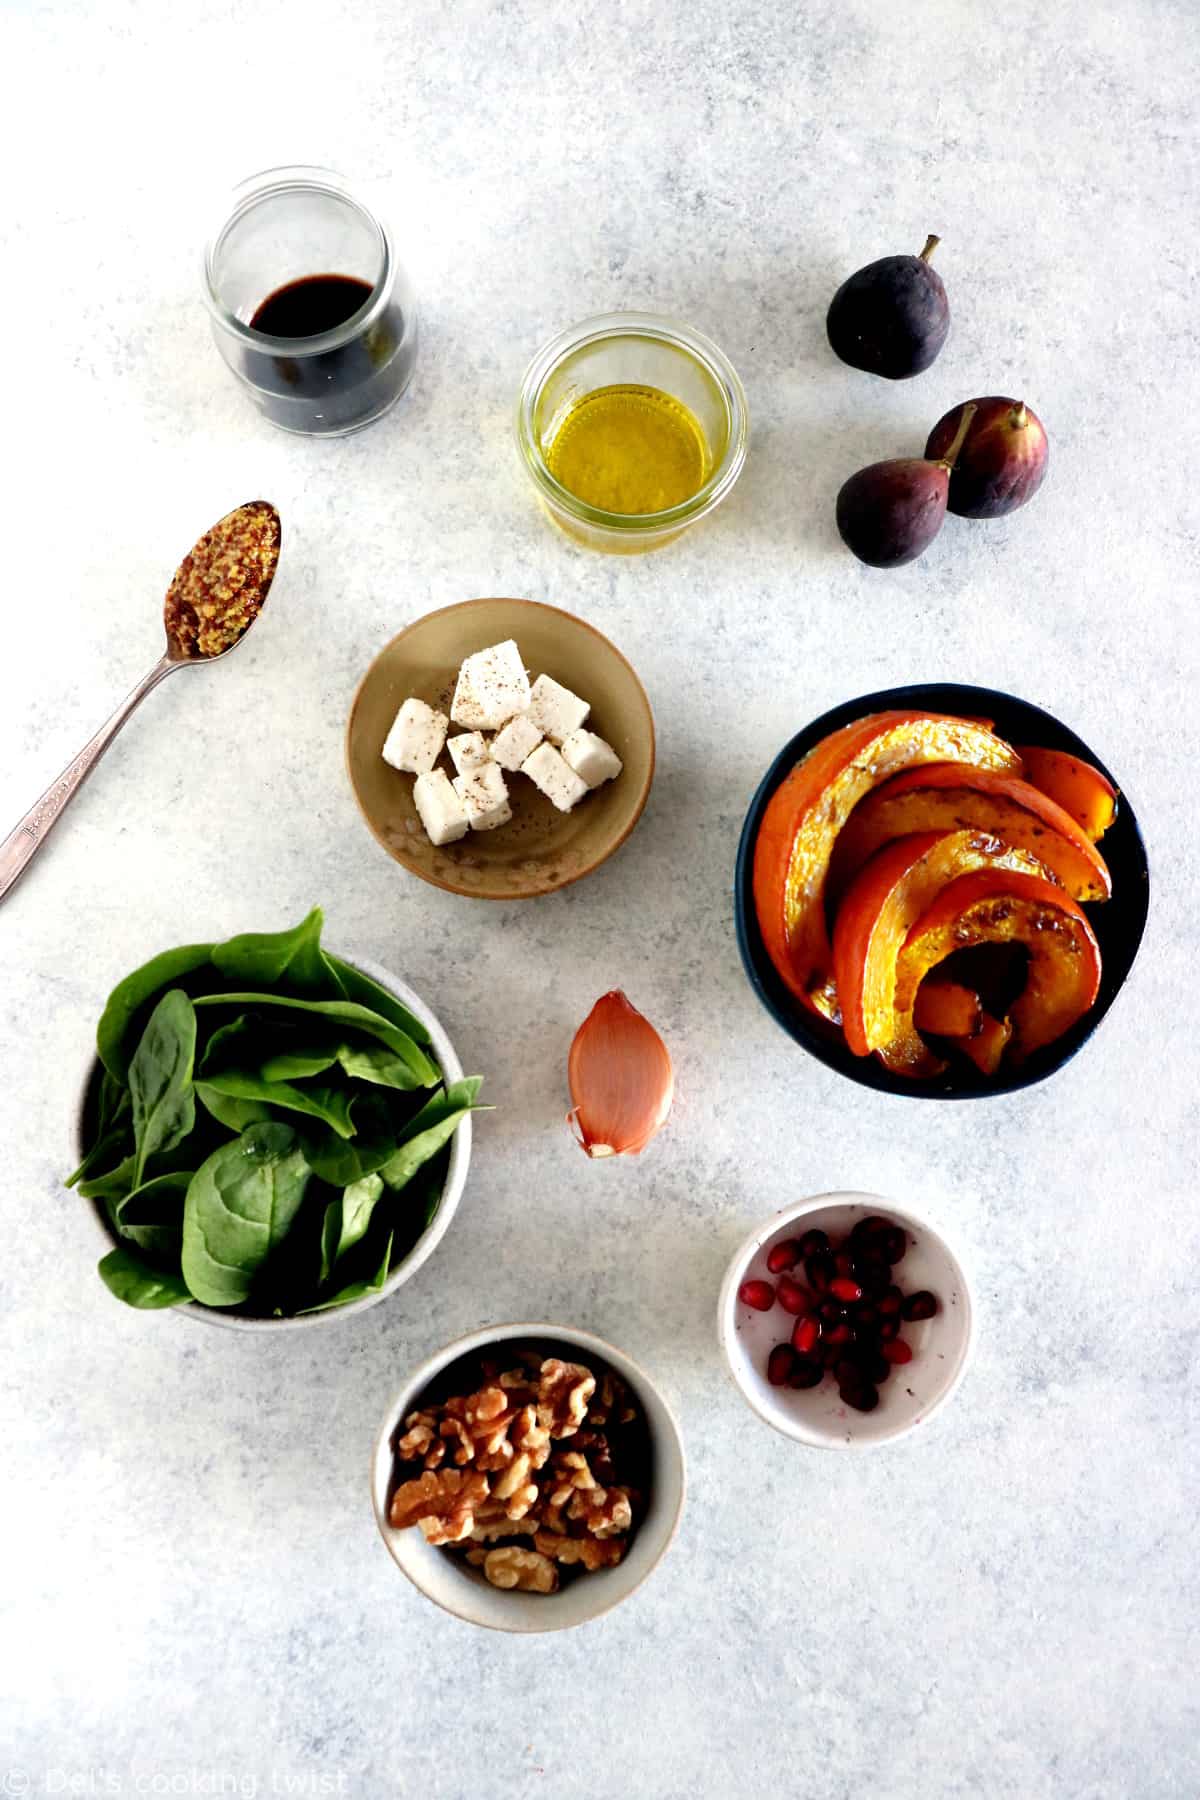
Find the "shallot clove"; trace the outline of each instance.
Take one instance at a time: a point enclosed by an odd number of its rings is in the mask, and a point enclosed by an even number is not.
[[[601,996],[575,1035],[569,1054],[568,1077],[573,1106],[568,1118],[585,1153],[594,1158],[640,1153],[664,1125],[673,1101],[674,1081],[670,1055],[657,1031],[618,989]]]

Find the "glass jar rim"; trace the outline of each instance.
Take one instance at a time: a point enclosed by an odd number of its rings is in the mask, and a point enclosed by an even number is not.
[[[743,385],[729,360],[713,340],[685,323],[669,316],[633,311],[620,311],[594,315],[562,331],[542,346],[526,368],[518,395],[515,424],[518,447],[529,473],[546,498],[577,521],[630,535],[655,534],[689,522],[714,508],[733,486],[745,461],[748,447],[749,414]],[[722,395],[728,419],[728,438],[719,462],[697,492],[672,507],[655,512],[636,514],[610,512],[580,499],[550,473],[533,423],[538,399],[550,375],[570,355],[601,340],[625,336],[649,338],[682,350],[702,364]]]
[[[393,243],[387,226],[352,190],[344,178],[332,170],[317,165],[284,165],[251,175],[232,188],[221,222],[205,244],[203,264],[203,297],[213,321],[248,348],[297,359],[320,355],[346,346],[377,320],[387,303],[394,276],[395,261]],[[229,311],[218,294],[214,264],[228,232],[266,198],[297,191],[310,191],[334,197],[356,211],[374,234],[380,250],[381,270],[363,306],[337,327],[309,338],[286,338],[255,329]]]

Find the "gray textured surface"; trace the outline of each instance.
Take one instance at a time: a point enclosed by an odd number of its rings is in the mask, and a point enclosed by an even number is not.
[[[157,601],[179,552],[228,505],[262,492],[284,512],[287,561],[255,642],[227,666],[154,695],[0,919],[5,1234],[0,1263],[4,1542],[0,1745],[33,1793],[75,1773],[101,1793],[330,1792],[454,1797],[783,1794],[1167,1800],[1197,1793],[1195,820],[1197,280],[1196,9],[1188,0],[1034,3],[583,6],[111,4],[4,11],[0,55],[16,79],[4,113],[5,540],[0,821],[18,815],[158,651]],[[1073,724],[1119,773],[1141,813],[1158,879],[1149,935],[1133,980],[1092,1046],[1050,1084],[1006,1102],[941,1108],[874,1097],[804,1060],[755,1004],[735,959],[728,886],[740,818],[759,773],[794,727],[835,702],[893,681],[974,679],[1023,693]],[[436,1260],[392,1302],[339,1329],[267,1343],[123,1311],[101,1291],[79,1209],[62,1191],[73,1075],[109,984],[162,943],[289,921],[320,899],[333,937],[397,966],[436,1006],[500,1109],[483,1122],[464,1208]],[[366,1455],[385,1400],[411,1362],[464,1327],[540,1312],[597,1328],[653,1368],[682,1413],[693,1486],[682,1538],[650,1587],[597,1627],[543,1644],[472,1634],[407,1591],[374,1535]],[[644,823],[620,857],[585,885],[522,909],[461,903],[403,878],[360,827],[341,765],[341,731],[356,678],[385,637],[428,607],[496,591],[574,607],[614,637],[646,679],[661,727],[661,771]],[[983,1312],[980,1357],[957,1401],[927,1434],[865,1461],[801,1453],[753,1421],[718,1367],[712,1309],[725,1256],[752,1222],[784,1197],[849,1184],[941,1203],[976,1258]],[[222,183],[294,155],[383,180],[424,306],[424,352],[411,396],[384,424],[340,446],[286,440],[250,413],[214,354],[197,294],[198,244]],[[746,380],[755,435],[743,483],[709,528],[655,558],[611,562],[573,550],[536,515],[511,453],[508,413],[525,359],[550,332],[589,312],[626,305],[676,312],[717,337]],[[1049,425],[1055,465],[1037,504],[1005,523],[950,526],[922,563],[890,576],[859,569],[835,540],[832,495],[859,463],[914,447],[948,404],[990,390],[1025,392]],[[617,983],[658,1023],[678,1058],[679,1105],[669,1131],[640,1163],[590,1168],[563,1128],[565,1047],[596,993]],[[840,367],[825,348],[821,318],[836,281],[869,257],[917,246],[933,227],[955,314],[950,344],[925,378],[891,387]]]

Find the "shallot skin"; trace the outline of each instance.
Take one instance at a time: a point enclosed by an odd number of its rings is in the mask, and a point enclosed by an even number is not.
[[[568,1119],[582,1148],[590,1158],[640,1153],[664,1125],[673,1101],[674,1079],[670,1054],[657,1031],[620,990],[612,990],[599,999],[575,1035],[568,1058],[568,1078],[573,1106]]]

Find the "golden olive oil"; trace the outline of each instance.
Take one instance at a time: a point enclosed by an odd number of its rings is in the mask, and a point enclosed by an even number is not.
[[[701,425],[689,409],[670,394],[651,386],[613,385],[587,393],[570,408],[546,452],[547,467],[556,480],[575,497],[596,508],[623,515],[645,515],[673,507],[696,495],[711,472],[711,456]]]

